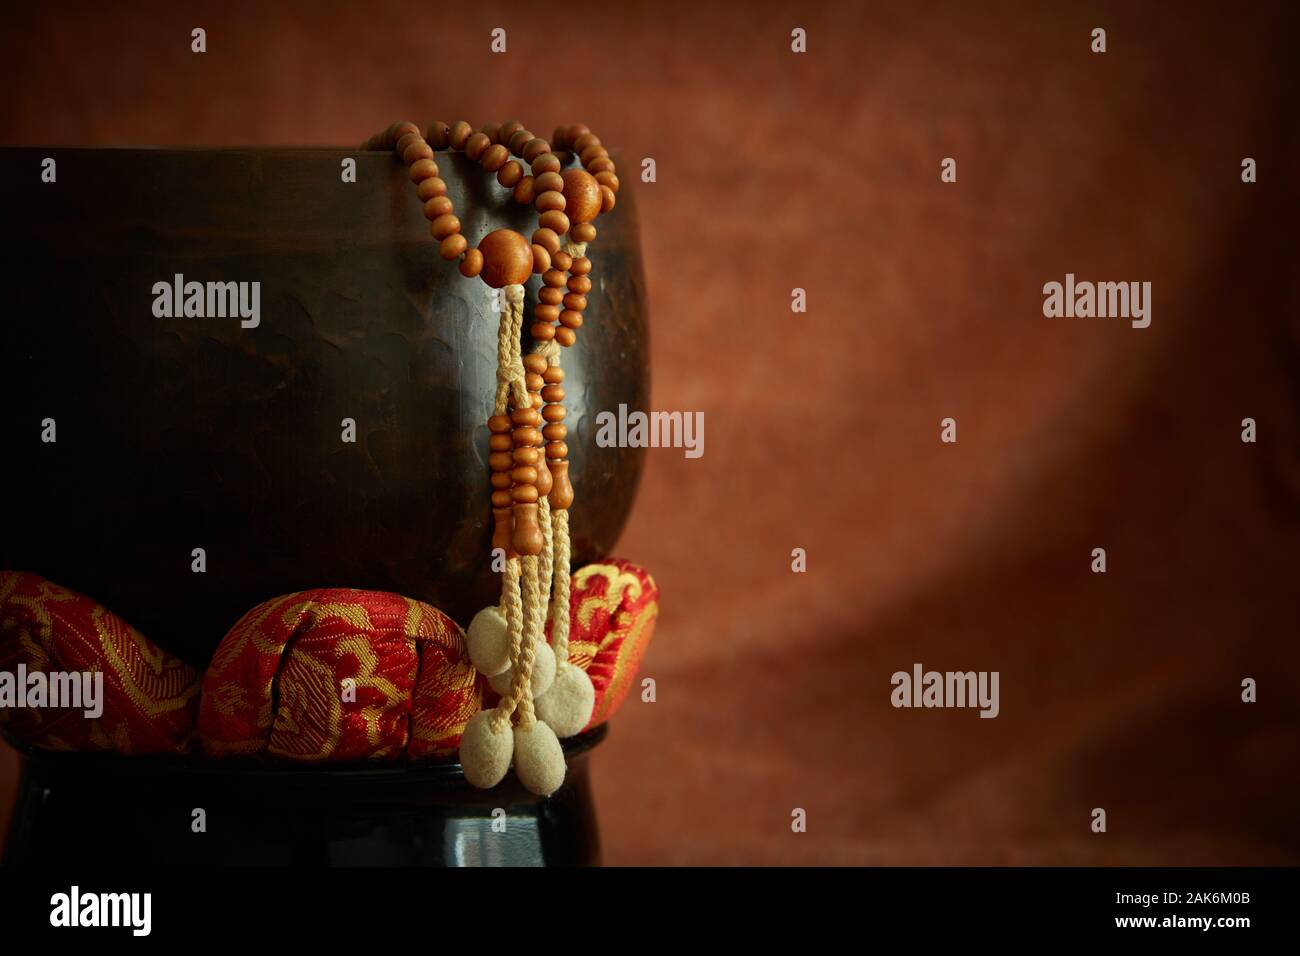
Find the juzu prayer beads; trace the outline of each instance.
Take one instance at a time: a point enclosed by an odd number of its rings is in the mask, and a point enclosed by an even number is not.
[[[398,122],[363,143],[363,149],[392,149],[407,167],[442,260],[457,262],[460,273],[495,288],[524,284],[533,273],[543,278],[529,331],[534,341],[569,347],[575,343],[592,286],[590,259],[564,251],[563,237],[580,246],[596,239],[595,218],[614,208],[619,185],[615,165],[599,139],[582,123],[558,127],[549,142],[535,135],[516,120],[486,125],[476,131],[463,119],[450,125],[435,121],[423,132],[412,122]],[[488,422],[494,532],[491,545],[510,554],[537,555],[544,545],[538,518],[538,501],[545,497],[551,509],[565,510],[573,503],[573,492],[568,476],[563,371],[535,353],[524,358],[529,407],[509,407],[508,414],[492,416]],[[512,229],[494,229],[472,248],[465,236],[435,158],[436,151],[459,150],[494,176],[516,202],[535,206],[539,223],[530,238]],[[580,163],[567,169],[562,154],[568,153]]]

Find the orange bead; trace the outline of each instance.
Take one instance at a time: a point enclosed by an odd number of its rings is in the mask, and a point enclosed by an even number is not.
[[[537,468],[525,465],[513,469],[511,473],[512,480],[518,484],[526,484],[530,485],[536,482],[537,478]]]
[[[504,469],[493,471],[490,477],[490,483],[492,488],[499,490],[508,490],[513,483],[510,478],[509,471]],[[503,451],[509,454],[510,448],[505,449],[499,449],[494,454],[499,454]],[[508,443],[511,437],[507,436],[492,436],[495,438],[505,438]]]
[[[589,131],[575,137],[573,141],[573,150],[579,154],[588,147],[594,145],[598,146],[602,144],[600,139]]]
[[[497,181],[501,186],[512,189],[518,184],[523,175],[523,166],[516,160],[512,159],[503,165],[497,173]]]
[[[602,199],[602,204],[601,209],[602,213],[606,213],[615,208],[616,202],[616,193],[608,186],[601,183],[600,188]]]
[[[435,175],[420,182],[417,187],[417,196],[424,202],[436,197],[445,195],[447,191],[447,187],[445,181],[440,178],[435,173]]]
[[[430,232],[435,239],[441,240],[460,232],[461,226],[459,219],[455,215],[447,214],[437,218],[431,223]]]
[[[510,491],[515,503],[535,504],[538,498],[538,493],[536,487],[531,484],[515,484]],[[516,550],[523,551],[516,546]]]
[[[534,203],[539,212],[543,213],[554,210],[563,212],[565,208],[565,198],[562,193],[553,190],[542,192],[537,196]]]
[[[523,235],[510,229],[497,229],[484,236],[478,247],[484,258],[483,268],[480,276],[485,283],[494,288],[526,282],[532,272],[534,259],[531,245]]]
[[[547,152],[542,154],[532,161],[531,168],[534,175],[539,175],[551,172],[558,173],[562,167],[562,164],[558,157],[552,152]]]
[[[513,196],[516,201],[522,204],[531,205],[535,197],[534,184],[534,178],[530,175],[525,175],[519,181],[515,187],[513,192]]]
[[[424,216],[431,221],[435,220],[441,216],[450,214],[454,211],[452,201],[447,197],[444,195],[433,197],[426,202],[424,206]]]
[[[561,288],[555,288],[547,286],[543,286],[538,293],[539,301],[544,304],[553,305],[560,305],[565,294]]]
[[[508,471],[512,467],[513,463],[512,455],[508,452],[497,452],[489,455],[489,464],[493,471],[500,472]]]
[[[541,391],[541,397],[546,403],[562,402],[565,396],[565,391],[563,386],[556,384],[544,385]],[[544,427],[543,431],[544,435],[546,430]]]
[[[459,268],[460,273],[467,278],[473,278],[478,276],[481,272],[483,265],[483,255],[477,248],[467,250]]]
[[[563,369],[557,366],[550,366],[543,374],[544,381],[549,384],[559,384],[563,382],[565,378],[565,374]]]
[[[559,320],[562,326],[566,328],[575,330],[581,327],[583,323],[583,318],[581,313],[575,310],[567,309],[560,313]]]
[[[525,376],[525,381],[526,387],[529,392],[539,392],[544,384],[540,374],[538,373],[528,372]]]
[[[522,157],[522,151],[525,145],[530,142],[535,138],[531,132],[525,129],[519,129],[510,138],[507,145],[511,152],[516,156]]]
[[[418,138],[416,142],[411,143],[402,153],[403,162],[409,165],[420,159],[432,159],[434,154],[432,148],[422,138]]]
[[[548,341],[554,338],[555,332],[555,327],[549,323],[539,322],[535,322],[530,329],[530,333],[533,339],[540,341]]]
[[[585,256],[574,259],[571,269],[572,273],[576,276],[584,276],[591,272],[592,264],[590,259]]]
[[[489,448],[491,452],[510,452],[513,448],[513,441],[510,435],[506,434],[491,434],[489,440]],[[545,386],[549,388],[552,386]]]
[[[534,167],[535,187],[535,191],[538,193],[549,191],[563,192],[565,182],[562,176],[557,172],[545,172],[539,173]]]
[[[547,271],[543,276],[543,283],[547,286],[557,288],[564,287],[568,279],[565,273],[555,269]]]
[[[568,452],[567,444],[562,441],[548,442],[545,447],[545,451],[547,459],[557,460],[566,459]]]
[[[587,172],[578,168],[573,168],[564,171],[562,175],[564,185],[563,192],[567,203],[566,211],[571,219],[577,223],[590,222],[600,213],[601,204],[600,184]]]
[[[576,334],[573,329],[566,327],[561,327],[556,330],[555,340],[563,347],[571,347],[576,341]],[[558,408],[562,406],[546,406],[549,408]]]
[[[571,237],[575,242],[588,243],[595,240],[597,233],[593,224],[589,223],[579,223],[573,226],[571,230]]]
[[[536,465],[541,456],[535,447],[521,447],[512,449],[512,458],[516,465]]]
[[[567,280],[567,287],[570,292],[577,293],[585,296],[591,290],[592,284],[589,277],[582,275],[575,275]]]
[[[564,212],[557,210],[550,210],[541,213],[538,220],[540,226],[551,229],[561,236],[568,232],[570,223],[569,219]]]
[[[500,126],[494,139],[497,143],[508,146],[510,139],[515,133],[523,128],[523,124],[517,120],[509,120]]]
[[[474,131],[468,122],[463,120],[459,120],[451,126],[449,133],[449,144],[453,149],[460,150],[464,149],[467,141]]]
[[[555,232],[549,229],[539,228],[533,233],[531,241],[536,244],[543,246],[553,257],[560,249],[560,240],[558,236]]]
[[[610,171],[603,171],[594,174],[594,178],[602,185],[609,187],[616,194],[619,190],[620,182],[616,174]]]
[[[587,300],[584,295],[570,292],[564,296],[562,302],[566,309],[580,312],[584,311],[587,305]]]
[[[528,427],[520,427],[513,430],[512,437],[517,447],[528,447],[535,446],[541,443],[542,439],[539,429],[535,427],[530,426]]]
[[[475,132],[468,137],[465,144],[465,150],[466,154],[471,160],[478,161],[482,158],[489,146],[492,145],[490,138],[485,134],[481,132]]]
[[[418,126],[412,122],[408,121],[397,122],[392,128],[391,135],[389,142],[390,147],[398,142],[407,134],[412,133],[418,134],[419,130]]]
[[[607,157],[600,157],[589,164],[586,168],[589,174],[594,175],[601,172],[615,172],[615,165],[611,159]]]
[[[542,431],[544,438],[548,441],[556,441],[563,440],[567,435],[567,426],[559,422],[549,424],[543,427]]]
[[[496,138],[500,128],[499,124],[493,123],[488,123],[480,128],[480,132],[488,136],[491,143],[494,144],[498,141]]]
[[[503,168],[510,159],[508,150],[499,144],[494,144],[489,146],[482,156],[481,162],[485,170],[492,172],[496,172]]]
[[[539,554],[544,546],[544,538],[538,521],[537,490],[535,486],[530,485],[519,487],[528,488],[533,496],[522,503],[516,498],[517,503],[512,507],[514,522],[510,540],[512,549],[520,555],[531,556]]]
[[[424,180],[438,176],[439,170],[435,162],[431,159],[427,158],[423,158],[418,160],[410,166],[409,173],[411,181],[417,184]]]
[[[406,150],[413,144],[424,142],[423,138],[418,131],[412,131],[404,134],[397,140],[394,148],[396,153],[400,156],[404,156]]]
[[[495,434],[509,433],[513,427],[508,415],[493,415],[488,420],[488,427],[491,432]]]
[[[567,252],[561,251],[552,255],[552,261],[554,268],[563,271],[569,271],[572,265],[573,259]]]
[[[559,318],[561,310],[558,305],[542,304],[534,306],[534,316],[537,321],[548,322],[554,322]]]
[[[522,358],[522,365],[527,373],[540,375],[544,373],[549,366],[547,359],[542,355],[534,353],[530,353]]]
[[[527,162],[531,164],[537,158],[550,151],[550,145],[545,139],[535,138],[525,144],[523,148],[522,158]]]
[[[468,242],[463,235],[458,233],[446,236],[441,242],[439,248],[439,255],[445,260],[450,261],[458,258],[468,248]]]
[[[439,150],[446,149],[450,141],[450,127],[446,123],[438,121],[431,124],[428,128],[426,138],[432,147]]]
[[[532,272],[535,274],[542,274],[550,268],[550,255],[546,248],[538,244],[532,244],[531,247],[533,258]]]
[[[499,490],[493,492],[491,496],[491,502],[494,508],[508,507],[512,502],[512,496],[508,490]]]

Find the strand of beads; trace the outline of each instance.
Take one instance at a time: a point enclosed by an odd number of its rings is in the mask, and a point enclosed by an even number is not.
[[[491,542],[507,556],[500,605],[483,609],[469,626],[470,658],[503,697],[498,707],[475,716],[466,728],[460,753],[468,781],[484,788],[496,785],[513,758],[521,780],[533,793],[550,793],[563,782],[564,760],[553,730],[569,737],[589,721],[595,694],[586,673],[568,663],[569,508],[574,498],[569,480],[559,348],[574,345],[591,286],[585,244],[595,239],[594,218],[614,208],[619,183],[612,158],[586,125],[560,127],[552,138],[557,150],[573,152],[582,167],[566,169],[550,144],[514,121],[475,130],[465,121],[431,124],[424,136],[413,123],[397,123],[368,140],[363,149],[394,149],[406,165],[443,260],[458,261],[461,274],[505,290],[510,303],[502,312],[496,408],[488,423],[494,528]],[[472,249],[464,235],[434,157],[434,149],[462,150],[508,189],[516,202],[535,206],[539,223],[530,240],[510,228],[490,232]],[[531,331],[538,351],[521,362],[519,346],[524,281],[534,272],[544,277]],[[547,594],[554,590],[550,608],[554,654],[542,638]],[[513,736],[504,733],[513,717],[517,722]],[[534,696],[542,724],[534,720]]]

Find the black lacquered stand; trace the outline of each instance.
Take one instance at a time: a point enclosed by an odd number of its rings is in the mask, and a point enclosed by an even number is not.
[[[114,755],[28,753],[23,756],[18,795],[3,862],[7,867],[50,864],[96,866],[487,866],[598,865],[599,841],[588,772],[589,751],[606,736],[603,724],[564,743],[569,767],[563,787],[549,798],[540,798],[519,787],[512,773],[492,791],[480,791],[465,783],[459,764],[452,762],[383,767],[237,766],[172,759],[119,757]],[[207,832],[194,832],[195,810],[204,811]]]

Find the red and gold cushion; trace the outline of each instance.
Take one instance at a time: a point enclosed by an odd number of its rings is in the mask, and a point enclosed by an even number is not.
[[[222,640],[205,675],[198,727],[204,753],[214,756],[267,754],[304,762],[396,759],[409,750],[412,756],[444,756],[455,752],[464,723],[481,707],[482,685],[465,652],[463,633],[450,618],[430,606],[395,594],[345,589],[322,589],[291,594],[262,603],[243,617]]]
[[[106,705],[101,720],[86,719],[81,710],[61,712],[0,707],[0,729],[25,745],[41,749],[112,750],[128,754],[197,749],[212,757],[267,756],[300,762],[389,761],[453,756],[468,718],[496,697],[469,661],[461,628],[443,613],[426,604],[391,593],[341,589],[308,590],[269,600],[250,611],[225,635],[203,677],[150,642],[101,605],[33,575],[0,572],[0,670],[14,671],[20,661],[30,670],[103,670]],[[607,721],[626,697],[651,635],[658,610],[656,584],[643,569],[619,558],[581,568],[571,580],[570,660],[590,674],[597,698],[589,727]]]
[[[85,707],[34,707],[0,706],[0,726],[6,734],[30,747],[43,750],[112,751],[131,754],[185,751],[190,744],[199,697],[200,677],[196,670],[157,646],[117,616],[90,599],[37,576],[21,572],[0,571],[0,671],[17,676],[20,663],[28,674],[103,673],[102,712],[97,718],[86,718]]]
[[[637,565],[622,559],[612,558],[605,562],[584,566],[573,575],[570,596],[570,661],[588,672],[595,690],[595,705],[589,727],[598,725],[608,720],[623,703],[638,670],[653,632],[658,613],[658,588],[650,574]]]

